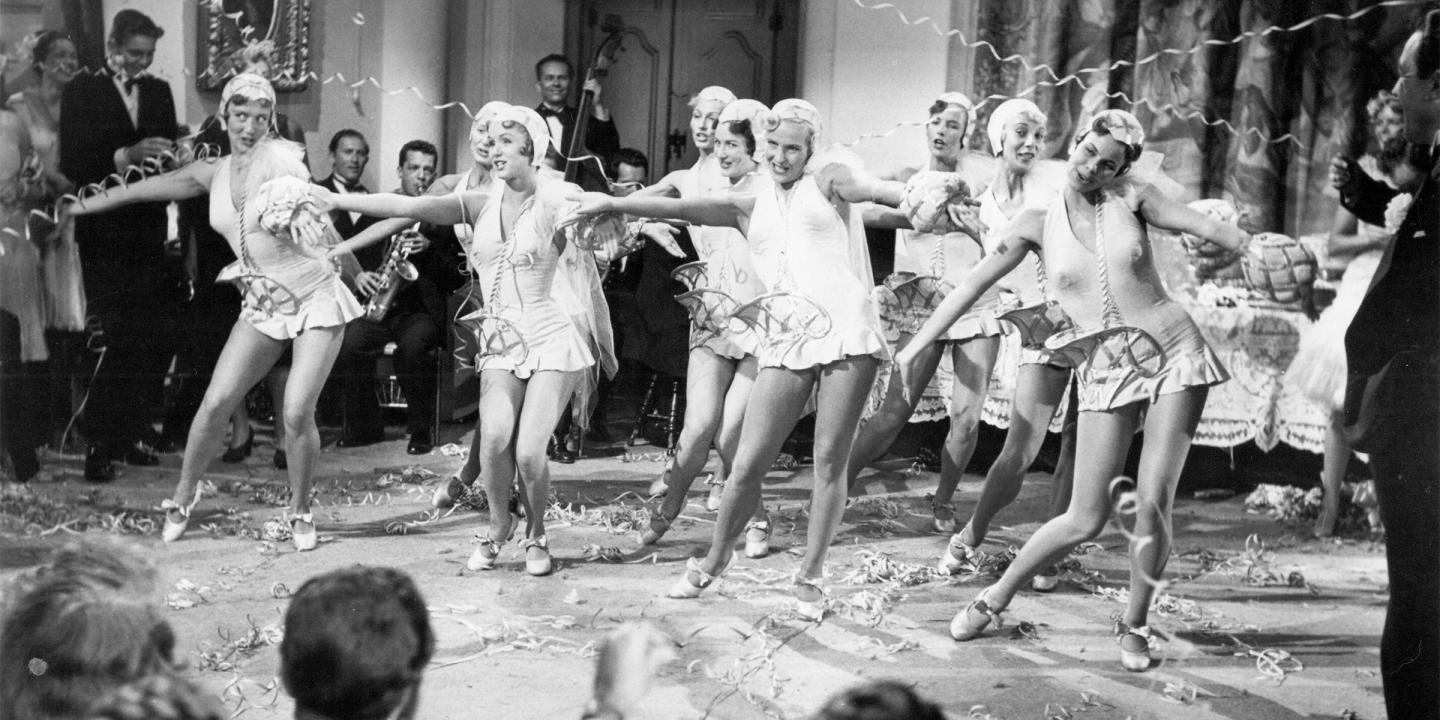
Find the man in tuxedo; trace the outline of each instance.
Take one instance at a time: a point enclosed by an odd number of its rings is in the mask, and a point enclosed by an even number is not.
[[[542,102],[534,109],[546,120],[552,137],[558,141],[558,153],[553,145],[547,156],[547,162],[560,171],[565,169],[566,159],[560,154],[569,152],[577,119],[577,109],[568,104],[574,73],[574,65],[563,55],[551,53],[536,63],[536,86]],[[587,189],[604,191],[606,186],[600,172],[608,160],[608,156],[620,148],[619,134],[608,110],[602,100],[602,88],[597,80],[589,79],[581,90],[592,93],[592,106],[585,126],[584,145],[585,153],[594,154],[598,159],[584,162],[581,182]]]
[[[362,297],[373,297],[382,287],[382,267],[394,242],[405,243],[416,249],[405,258],[415,266],[419,277],[399,291],[384,318],[376,322],[363,316],[348,323],[334,376],[340,379],[345,429],[338,444],[342,447],[367,445],[383,440],[383,425],[375,390],[375,360],[389,342],[396,342],[395,372],[406,401],[408,454],[428,454],[433,448],[432,424],[434,419],[437,372],[434,351],[440,346],[448,293],[459,285],[459,247],[451,235],[449,243],[432,243],[417,224],[388,239],[370,246],[381,249],[378,262],[363,260],[354,284]],[[438,151],[432,143],[415,139],[401,147],[397,172],[401,186],[393,192],[413,197],[424,194],[437,175]]]
[[[102,335],[93,345],[105,347],[91,384],[82,427],[90,443],[86,454],[85,477],[94,483],[113,479],[112,459],[120,459],[130,464],[151,465],[159,462],[148,442],[155,435],[146,413],[161,398],[166,361],[161,343],[154,342],[155,326],[165,314],[164,300],[171,285],[164,267],[167,229],[166,203],[139,203],[107,213],[78,218],[75,225],[92,328]],[[178,131],[174,102],[169,84],[146,73],[164,31],[143,13],[126,8],[115,15],[106,44],[108,60],[100,73],[79,73],[63,92],[60,128],[60,171],[81,186],[105,182],[108,176],[166,165]]]
[[[359,131],[347,128],[336,132],[330,140],[328,148],[332,167],[332,174],[315,183],[337,193],[364,193],[368,191],[361,182],[361,178],[368,164],[370,151],[368,141]],[[348,239],[376,222],[376,218],[359,214],[336,211],[331,215],[335,228],[342,239]],[[386,249],[382,246],[373,245],[355,252],[364,267],[376,267],[379,263],[379,257]]]
[[[1389,718],[1440,718],[1440,276],[1440,165],[1435,165],[1435,147],[1440,141],[1440,10],[1429,12],[1401,51],[1399,79],[1394,90],[1403,111],[1406,141],[1431,149],[1431,164],[1417,189],[1408,189],[1412,197],[1345,337],[1348,378],[1345,407],[1346,432],[1356,450],[1368,452],[1385,531],[1390,598],[1381,643],[1382,679]],[[1341,192],[1341,203],[1363,221],[1385,228],[1390,205],[1401,193],[1371,178],[1349,159],[1339,158],[1331,164],[1331,181]]]

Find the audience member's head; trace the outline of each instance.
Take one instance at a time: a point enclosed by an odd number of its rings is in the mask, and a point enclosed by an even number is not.
[[[347,128],[335,133],[330,140],[328,148],[334,174],[348,185],[358,184],[368,163],[370,149],[366,138],[358,130]]]
[[[400,150],[397,172],[401,185],[401,193],[412,197],[416,197],[426,192],[435,178],[438,161],[438,151],[432,143],[422,140],[413,140],[406,143]]]
[[[79,720],[97,698],[122,685],[172,668],[175,636],[163,613],[153,567],[132,552],[118,546],[91,541],[62,548],[49,564],[15,582],[0,625],[0,716],[14,720]]]
[[[558,108],[564,106],[568,101],[574,73],[573,63],[562,54],[550,54],[540,59],[535,65],[537,88],[545,105]]]
[[[639,150],[627,147],[618,150],[610,155],[606,171],[611,179],[611,190],[614,195],[623,197],[645,186],[648,177],[649,167],[648,158]]]
[[[1404,137],[1412,143],[1432,145],[1440,138],[1440,10],[1434,10],[1427,13],[1402,50],[1399,63],[1399,78],[1392,92],[1398,96],[1404,119]]]
[[[112,22],[110,33],[107,40],[107,51],[113,63],[119,67],[127,76],[134,77],[145,71],[153,63],[156,44],[165,32],[147,15],[132,9],[125,9],[116,13]]]
[[[1380,90],[1367,104],[1366,108],[1371,130],[1376,140],[1382,147],[1393,139],[1402,137],[1404,128],[1403,119],[1403,111],[1400,105],[1398,96],[1387,90]]]
[[[229,716],[213,695],[181,677],[169,672],[161,672],[118,687],[97,701],[85,715],[86,720],[226,720]]]
[[[337,720],[383,720],[387,718],[409,718],[414,715],[423,672],[435,649],[427,608],[412,579],[403,572],[391,568],[356,566],[333,571],[308,580],[292,598],[285,617],[285,633],[280,649],[282,682],[295,700],[297,712]]]
[[[36,41],[31,54],[32,67],[37,76],[42,77],[50,76],[59,84],[68,83],[73,77],[78,67],[78,55],[76,45],[70,36],[59,31],[51,30],[36,32]]]
[[[814,720],[944,720],[945,715],[938,705],[922,699],[909,687],[893,681],[877,681],[856,686],[841,692],[829,699],[815,715]]]

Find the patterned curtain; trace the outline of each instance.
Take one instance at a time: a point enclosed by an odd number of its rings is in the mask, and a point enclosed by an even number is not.
[[[1163,170],[1184,188],[1183,200],[1225,196],[1247,212],[1251,229],[1283,232],[1294,236],[1329,231],[1338,202],[1325,182],[1329,160],[1338,153],[1357,155],[1366,150],[1365,104],[1378,91],[1392,86],[1399,49],[1425,12],[1440,3],[1376,7],[1354,20],[1321,19],[1296,30],[1280,30],[1326,13],[1349,15],[1380,4],[1380,0],[979,0],[979,38],[994,44],[999,55],[1020,57],[1002,62],[983,49],[976,50],[974,89],[976,98],[1006,98],[1025,93],[1050,115],[1050,155],[1063,159],[1072,143],[1076,121],[1106,107],[1133,111],[1147,129],[1147,149],[1164,155]],[[983,105],[971,147],[986,147],[982,129],[997,99]]]

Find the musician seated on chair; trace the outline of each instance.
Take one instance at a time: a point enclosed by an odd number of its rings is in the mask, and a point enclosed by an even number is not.
[[[447,295],[461,279],[457,269],[459,250],[453,239],[448,243],[432,243],[419,222],[370,247],[380,247],[380,253],[356,253],[362,269],[353,280],[360,297],[367,299],[366,314],[348,323],[333,378],[338,378],[344,423],[340,446],[349,447],[372,444],[384,440],[383,424],[377,400],[375,362],[391,341],[398,346],[393,358],[397,379],[405,399],[409,454],[424,454],[432,451],[437,375],[434,352],[441,345]],[[433,143],[414,139],[401,148],[397,173],[401,184],[394,192],[414,197],[424,194],[436,176],[438,153]]]
[[[536,62],[536,85],[541,101],[535,109],[546,121],[552,137],[559,139],[558,154],[554,145],[550,148],[545,162],[555,169],[564,171],[566,160],[560,153],[570,153],[574,129],[578,118],[578,108],[568,105],[575,69],[569,58],[559,54],[550,54]],[[587,174],[597,177],[609,155],[620,148],[619,135],[608,108],[603,102],[600,82],[592,77],[583,82],[582,93],[590,92],[589,112],[585,122],[583,152],[571,155],[595,154],[599,160],[586,163]]]

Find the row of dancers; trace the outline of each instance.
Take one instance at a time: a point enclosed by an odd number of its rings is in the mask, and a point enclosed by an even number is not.
[[[674,461],[653,489],[666,495],[641,542],[661,542],[714,443],[725,480],[711,547],[704,557],[690,559],[668,595],[695,598],[723,575],[742,536],[752,557],[769,551],[760,485],[796,422],[815,411],[814,474],[805,550],[792,586],[798,614],[819,621],[825,612],[824,563],[854,479],[891,442],[945,353],[955,368],[952,422],[935,514],[937,528],[953,532],[940,564],[951,573],[976,556],[995,514],[1013,499],[1073,372],[1080,386],[1073,489],[998,580],[958,611],[949,629],[957,641],[974,638],[1002,613],[1017,590],[1101,531],[1112,512],[1112,494],[1136,429],[1147,432],[1137,480],[1124,494],[1133,512],[1131,592],[1118,632],[1123,666],[1134,671],[1149,668],[1148,607],[1170,551],[1170,504],[1209,388],[1228,375],[1182,307],[1166,295],[1149,249],[1149,226],[1191,234],[1238,253],[1251,239],[1244,232],[1169,199],[1131,171],[1145,136],[1135,116],[1117,109],[1099,112],[1084,125],[1061,173],[1036,172],[1045,153],[1046,117],[1032,102],[1015,98],[996,107],[986,131],[1000,168],[988,185],[963,165],[973,106],[963,94],[945,92],[929,106],[927,166],[873,175],[844,149],[826,148],[822,116],[809,102],[792,98],[770,107],[712,86],[694,98],[691,127],[701,159],[652,188],[624,197],[581,192],[544,167],[550,129],[532,109],[500,103],[484,105],[471,129],[472,171],[440,180],[427,196],[335,194],[309,183],[299,146],[274,136],[275,94],[263,77],[241,74],[225,86],[220,107],[233,154],[111,190],[65,207],[66,215],[104,212],[128,203],[210,195],[210,220],[240,258],[221,278],[238,282],[245,301],[191,429],[176,491],[165,503],[164,540],[180,539],[200,498],[200,479],[222,443],[230,413],[288,346],[294,351],[284,413],[292,489],[288,513],[297,549],[316,547],[309,488],[319,445],[315,401],[338,351],[344,323],[362,313],[335,262],[346,250],[328,220],[337,211],[458,226],[484,306],[465,321],[476,332],[479,416],[470,455],[457,477],[436,490],[436,503],[451,502],[477,478],[493,509],[467,567],[491,569],[517,531],[528,574],[547,575],[553,568],[543,514],[550,487],[545,444],[568,402],[593,392],[597,368],[615,368],[595,262],[642,241],[670,244],[671,222],[687,222],[702,264],[682,277],[693,287],[680,298],[693,312],[684,431]],[[971,518],[958,531],[947,504],[974,445],[974,424],[998,349],[1002,313],[1023,331],[1024,346],[1012,433]],[[864,237],[866,219],[900,229],[912,273],[875,291]],[[882,364],[894,362],[882,408],[865,419],[867,400]],[[897,352],[887,344],[882,311],[904,330]],[[526,511],[522,521],[511,499],[514,486]]]

